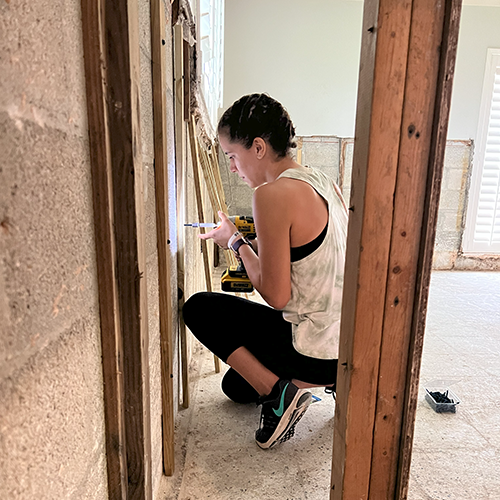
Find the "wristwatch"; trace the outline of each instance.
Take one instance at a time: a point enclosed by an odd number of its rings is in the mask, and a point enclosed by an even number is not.
[[[231,244],[231,248],[239,257],[239,248],[244,244],[252,246],[251,245],[251,244],[245,237],[241,237],[240,239]]]

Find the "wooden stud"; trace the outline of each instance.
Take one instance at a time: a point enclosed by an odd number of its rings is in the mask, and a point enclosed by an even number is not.
[[[148,322],[144,220],[143,180],[139,109],[140,97],[139,93],[140,85],[138,25],[137,2],[120,2],[108,0],[106,4],[107,43],[108,109],[110,120],[110,148],[112,163],[112,176],[114,196],[114,220],[117,255],[117,273],[124,352],[125,410],[128,476],[128,499],[152,499],[150,404],[149,393]]]
[[[166,34],[166,14],[164,8],[163,0],[151,0],[151,37],[152,59],[153,101],[155,168],[155,185],[159,286],[160,332],[161,354],[162,417],[163,443],[163,464],[164,472],[168,477],[174,474],[174,416],[173,371],[173,330],[171,286],[170,252],[169,245],[169,211],[167,149],[166,94],[166,74],[165,61],[167,56],[165,48]]]
[[[405,394],[408,367],[420,364],[419,352],[413,349],[415,338],[412,325],[422,323],[423,309],[414,305],[426,294],[419,275],[430,275],[431,260],[427,257],[424,268],[420,255],[422,247],[432,254],[427,231],[428,223],[436,224],[424,218],[427,178],[442,167],[442,159],[430,163],[432,148],[438,134],[432,120],[437,113],[441,118],[441,125],[447,122],[448,110],[435,95],[447,76],[440,69],[444,59],[438,54],[441,44],[448,46],[456,44],[457,25],[447,38],[443,38],[443,29],[450,14],[443,3],[426,0],[367,0],[365,4],[351,203],[342,317],[332,471],[332,499],[367,499],[396,498],[396,491],[403,491],[408,477],[409,459],[407,455],[403,466],[400,444],[403,432],[408,433],[410,425],[403,422],[412,420],[408,408],[414,402]],[[411,384],[418,384],[418,374],[412,369]],[[440,134],[440,147],[444,148],[445,134]],[[447,99],[451,96],[449,83]]]
[[[195,119],[194,115],[189,122],[189,138],[190,142],[194,184],[197,203],[198,217],[198,221],[202,223],[205,222],[205,218],[203,205],[203,201],[201,189],[201,182],[199,172],[199,145],[195,130]],[[207,292],[212,292],[212,275],[208,251],[207,241],[201,239],[201,244],[203,257],[206,287]],[[216,374],[220,372],[220,359],[214,354],[214,365]],[[200,228],[200,233],[205,233],[205,228]]]
[[[411,31],[409,41],[405,93],[403,105],[402,127],[400,144],[392,226],[391,244],[382,335],[377,403],[375,418],[375,433],[372,453],[374,458],[371,471],[370,494],[374,499],[389,489],[394,492],[397,474],[407,368],[408,355],[395,356],[395,352],[408,353],[413,305],[415,298],[415,284],[419,254],[419,245],[426,186],[428,163],[439,61],[439,49],[442,35],[444,10],[442,5],[432,0],[414,0],[412,6]]]
[[[108,488],[109,498],[127,500],[128,479],[126,457],[124,386],[123,375],[123,341],[121,331],[118,297],[118,288],[115,271],[117,265],[114,233],[113,198],[111,171],[112,165],[109,141],[110,125],[106,104],[107,94],[106,75],[104,63],[106,57],[105,38],[105,26],[103,17],[105,0],[82,1],[82,19],[84,54],[91,168],[92,174],[95,233],[100,312],[103,371],[103,380]]]
[[[200,147],[200,165],[201,165],[210,200],[214,214],[220,211],[227,213],[227,207],[224,196],[224,192],[222,186],[222,182],[220,178],[220,172],[218,162],[215,155],[209,155],[205,148]],[[230,265],[236,265],[237,263],[232,251],[225,250],[226,262]],[[214,146],[212,146],[212,150],[214,150]],[[217,180],[217,176],[219,176],[219,180]]]
[[[462,0],[452,0],[445,3],[443,35],[441,45],[439,70],[436,89],[436,102],[434,111],[428,169],[427,184],[425,195],[421,241],[418,264],[410,341],[409,358],[404,405],[404,411],[400,444],[397,482],[396,489],[396,499],[407,499],[418,394],[420,367],[421,363],[426,316],[439,204],[448,126],[457,49]]]
[[[227,203],[226,205],[224,190],[222,180],[220,173],[220,169],[217,157],[216,148],[216,143],[211,148],[210,152],[208,153],[209,163],[215,183],[215,188],[219,196],[220,209],[226,213],[228,212]]]
[[[87,88],[93,173],[97,176],[94,182],[94,195],[96,210],[96,234],[106,240],[97,244],[99,272],[103,274],[100,281],[103,352],[105,385],[110,384],[105,393],[108,417],[115,411],[119,412],[107,420],[109,475],[110,494],[120,498],[148,500],[152,498],[151,469],[151,444],[147,313],[143,186],[140,143],[139,94],[140,81],[139,68],[138,14],[136,2],[119,2],[112,0],[97,0],[93,2],[82,2],[84,42],[86,54]],[[123,388],[117,373],[109,373],[113,370],[120,370],[123,375]],[[111,310],[120,320],[111,317]],[[122,470],[125,461],[126,473]]]
[[[184,243],[184,230],[186,201],[185,190],[185,181],[186,177],[185,170],[186,139],[184,115],[184,69],[183,56],[184,50],[183,29],[180,24],[176,24],[173,29],[174,39],[174,87],[175,137],[177,209],[178,247],[177,255],[179,308],[179,332],[181,352],[182,390],[182,404],[184,408],[189,408],[189,382],[187,334],[181,311],[185,300],[185,266]]]
[[[186,40],[183,40],[183,68],[184,79],[183,92],[184,114],[184,121],[189,122],[191,117],[191,108],[190,104],[191,98],[191,72],[192,54],[193,52],[189,44]]]
[[[199,162],[198,143],[195,131],[194,117],[188,122],[189,132],[189,136],[191,152],[191,156],[193,169],[193,176],[197,206],[198,218],[198,222],[202,223],[205,222],[201,189],[201,185],[198,162]],[[201,244],[203,257],[206,286],[207,292],[212,292],[212,279],[207,244],[206,240],[201,240]],[[205,233],[205,228],[200,228],[200,233]]]

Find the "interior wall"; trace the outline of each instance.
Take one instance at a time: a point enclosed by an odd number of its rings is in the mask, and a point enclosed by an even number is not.
[[[3,51],[0,61],[0,230],[0,497],[12,499],[103,499],[108,497],[100,324],[95,249],[92,185],[89,151],[80,0],[30,2],[0,2],[0,45]],[[150,28],[150,2],[141,0],[139,4],[140,96],[140,118],[144,199],[149,344],[153,493],[157,497],[163,472],[162,451],[162,413],[154,154]],[[165,39],[167,147],[169,187],[169,227],[174,360],[174,409],[176,413],[180,397],[177,320],[177,247],[172,48],[172,38]],[[200,259],[193,239],[189,288],[194,292],[201,280]],[[170,34],[171,2],[165,1],[167,34]]]
[[[266,92],[284,104],[293,119],[298,135],[335,135],[349,137],[354,136],[354,126],[361,39],[362,2],[346,0],[312,0],[305,2],[298,0],[275,0],[271,2],[264,0],[225,0],[224,109],[242,95],[255,92]]]
[[[448,139],[475,139],[477,131],[480,105],[484,76],[487,52],[487,48],[500,48],[500,7],[493,7],[464,5],[462,11],[454,82],[448,134]]]
[[[0,497],[7,499],[107,499],[107,487],[99,310],[97,289],[91,180],[87,129],[80,4],[80,0],[0,2],[0,75],[0,278]]]
[[[324,158],[329,156],[331,166],[341,161],[336,152],[331,153],[322,141],[343,140],[344,169],[342,178],[344,194],[349,197],[357,86],[359,68],[360,36],[363,2],[343,0],[335,1],[318,0],[308,3],[306,8],[299,0],[274,2],[231,0],[226,2],[224,110],[242,95],[253,92],[266,92],[282,102],[289,111],[298,135],[305,141],[301,163],[316,167],[324,165]],[[435,250],[434,267],[438,269],[499,269],[499,260],[472,259],[461,255],[461,247],[472,165],[473,150],[478,120],[486,57],[488,47],[500,47],[500,6],[463,5],[448,135]],[[223,178],[231,213],[251,214],[251,191],[240,180],[229,174],[227,165],[221,161],[225,166]]]
[[[362,1],[342,0],[314,0],[306,4],[297,0],[276,0],[270,3],[263,0],[226,0],[224,98],[224,110],[242,95],[253,92],[267,92],[285,105],[290,113],[299,135],[333,135],[353,138],[361,37]],[[455,140],[475,139],[484,73],[487,47],[500,47],[500,7],[463,5],[448,137]]]

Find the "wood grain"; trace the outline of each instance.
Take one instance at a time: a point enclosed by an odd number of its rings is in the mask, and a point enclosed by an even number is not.
[[[332,499],[384,499],[405,498],[409,474],[411,448],[425,312],[432,256],[437,210],[436,178],[441,176],[446,134],[441,131],[448,118],[453,63],[448,55],[456,49],[458,22],[449,22],[457,17],[449,2],[434,2],[430,0],[367,0],[365,4],[351,200],[341,331],[332,470]],[[444,85],[449,93],[442,97]]]
[[[395,498],[403,500],[407,499],[415,421],[418,396],[419,380],[431,273],[442,179],[449,117],[457,51],[462,0],[450,0],[445,3],[443,25],[432,128],[421,233],[419,257],[416,276],[416,288],[409,346],[409,359],[407,373],[404,407],[400,445],[397,481]]]
[[[108,115],[110,119],[110,146],[114,200],[114,222],[117,257],[116,273],[118,282],[123,350],[125,391],[125,412],[127,451],[128,499],[150,499],[152,495],[151,472],[151,441],[149,388],[148,321],[144,222],[143,177],[141,150],[140,117],[140,91],[138,23],[137,3],[132,1],[107,0],[105,15],[106,23],[107,51]]]
[[[96,218],[97,254],[103,348],[103,371],[105,391],[109,485],[111,498],[152,499],[151,470],[151,445],[146,277],[143,186],[141,158],[141,139],[139,123],[139,52],[137,4],[133,2],[120,2],[116,0],[93,1],[82,1],[83,24],[89,117],[89,130],[94,181],[94,202]]]
[[[167,36],[166,27],[166,15],[163,0],[151,0],[151,38],[152,60],[153,100],[155,179],[156,215],[158,261],[161,362],[162,409],[162,418],[163,440],[162,444],[164,473],[168,476],[173,475],[175,466],[174,455],[174,416],[173,371],[173,350],[174,334],[172,309],[170,256],[169,237],[169,201],[167,151],[166,92],[166,71],[165,62],[167,57],[165,40]]]
[[[118,300],[118,286],[115,273],[116,263],[116,253],[114,233],[113,196],[111,173],[111,156],[109,143],[110,123],[106,104],[107,94],[107,77],[104,63],[106,56],[105,24],[103,18],[105,0],[82,0],[82,25],[86,84],[90,155],[92,176],[95,238],[96,242],[97,271],[101,329],[101,340],[103,376],[108,492],[110,498],[123,500],[127,499],[128,479],[126,457],[126,446],[124,409],[123,349]]]
[[[184,231],[186,200],[185,190],[186,174],[186,124],[184,120],[184,88],[186,75],[184,75],[184,50],[183,29],[180,24],[176,24],[173,28],[174,56],[174,97],[175,131],[176,184],[177,202],[177,220],[178,236],[177,243],[178,249],[177,253],[179,325],[179,334],[181,350],[182,396],[182,404],[184,408],[188,408],[190,398],[187,335],[186,327],[182,315],[182,308],[185,301],[185,266]]]

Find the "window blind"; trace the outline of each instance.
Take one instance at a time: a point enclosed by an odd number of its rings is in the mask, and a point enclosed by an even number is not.
[[[466,227],[463,242],[463,249],[465,253],[500,254],[500,49],[488,49],[478,128],[475,144],[474,159]]]
[[[500,67],[497,67],[494,77],[494,83],[486,137],[484,157],[474,235],[475,246],[481,248],[486,252],[500,252]]]

